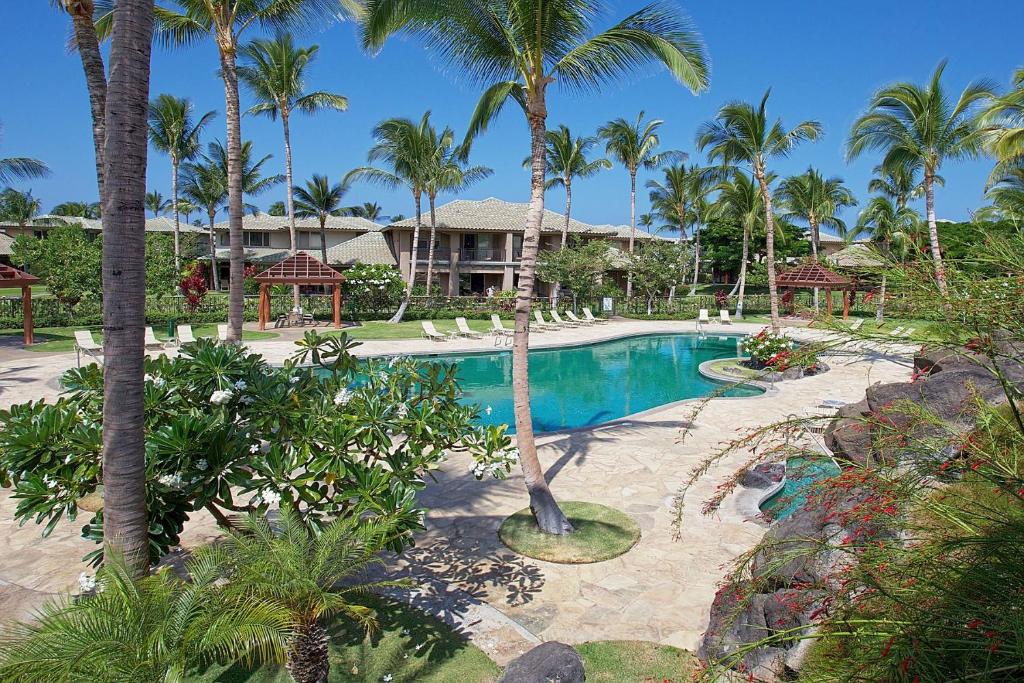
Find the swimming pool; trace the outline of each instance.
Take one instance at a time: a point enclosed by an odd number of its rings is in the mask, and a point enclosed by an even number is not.
[[[712,336],[702,339],[693,334],[655,334],[629,337],[590,344],[530,351],[530,377],[531,405],[535,431],[542,432],[593,426],[680,400],[705,396],[727,386],[699,375],[698,366],[704,361],[737,356],[737,336]],[[508,424],[514,433],[514,416],[511,385],[512,358],[509,350],[481,353],[414,355],[419,360],[456,363],[460,385],[465,392],[464,402],[481,406],[481,422],[485,424]],[[762,390],[752,387],[730,387],[725,396],[747,396],[760,394]]]
[[[786,480],[781,488],[760,504],[760,510],[774,520],[783,520],[804,506],[812,489],[818,482],[839,475],[842,471],[831,458],[823,456],[818,458],[791,457],[786,460]]]

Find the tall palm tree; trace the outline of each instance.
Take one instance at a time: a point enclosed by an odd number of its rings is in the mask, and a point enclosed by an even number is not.
[[[295,255],[297,248],[293,184],[293,168],[290,132],[290,116],[295,111],[311,114],[324,110],[346,111],[349,101],[343,96],[322,91],[305,92],[305,70],[318,54],[319,46],[296,47],[291,33],[281,32],[273,40],[255,39],[241,49],[244,64],[238,68],[238,74],[258,102],[247,111],[251,114],[264,115],[275,121],[279,115],[282,123],[285,157],[286,208],[289,221],[290,252]],[[293,303],[297,306],[299,302],[299,289],[297,284],[293,289]],[[322,253],[326,264],[326,247]]]
[[[345,176],[345,184],[362,179],[389,187],[405,186],[412,192],[415,208],[415,221],[411,247],[410,266],[402,302],[397,312],[388,322],[395,323],[400,322],[410,302],[417,268],[418,245],[422,220],[422,195],[427,191],[437,165],[440,147],[437,143],[438,135],[430,122],[428,110],[417,123],[405,118],[392,118],[379,123],[374,129],[375,144],[368,153],[368,162],[384,161],[388,169],[367,166],[354,169]]]
[[[77,201],[61,202],[53,208],[50,213],[57,216],[78,217],[90,219],[96,219],[100,218],[101,210],[99,203],[93,203]]]
[[[179,198],[175,208],[180,215],[184,216],[186,224],[190,222],[190,217],[193,213],[197,213],[200,209],[191,201],[185,198]]]
[[[629,121],[623,118],[616,119],[605,124],[598,128],[596,135],[606,143],[606,153],[620,163],[630,175],[630,203],[631,213],[630,224],[631,230],[628,248],[630,254],[634,249],[636,226],[636,179],[639,169],[656,169],[665,163],[686,160],[686,154],[676,151],[654,152],[660,143],[658,131],[664,121],[657,119],[645,122],[645,112],[641,111],[635,121]],[[632,271],[627,276],[626,298],[632,297]]]
[[[325,225],[328,217],[343,215],[342,200],[349,188],[347,183],[337,183],[332,186],[326,176],[314,174],[311,180],[306,182],[306,187],[293,187],[294,198],[293,209],[295,215],[305,218],[318,218],[320,229],[321,254],[323,263],[327,264],[327,251]]]
[[[12,188],[6,188],[0,194],[0,220],[11,222],[23,227],[39,214],[41,210],[41,200],[33,196],[31,191],[21,192]]]
[[[280,29],[286,27],[316,26],[343,13],[357,15],[360,10],[357,0],[173,0],[173,7],[158,7],[156,11],[162,42],[172,45],[193,44],[205,39],[212,39],[218,49],[220,60],[220,75],[224,83],[227,127],[228,177],[228,201],[230,249],[229,342],[240,343],[243,323],[244,290],[243,286],[244,254],[242,242],[242,226],[244,211],[241,159],[242,149],[237,61],[242,36],[250,27]]]
[[[753,234],[765,227],[765,215],[763,197],[753,178],[740,170],[733,168],[730,176],[716,187],[719,193],[717,200],[710,210],[712,217],[723,219],[741,226],[743,235],[740,273],[734,293],[738,292],[735,318],[742,318],[744,305],[747,266],[749,259],[750,240]],[[773,176],[769,176],[770,183]]]
[[[986,109],[983,120],[988,130],[987,141],[989,150],[996,158],[998,163],[992,174],[993,179],[999,178],[1007,167],[1024,165],[1024,66],[1014,72],[1011,81],[1011,90],[1005,94],[994,99]]]
[[[285,177],[282,173],[263,177],[263,166],[273,157],[269,154],[255,160],[252,141],[244,141],[241,146],[238,163],[241,189],[243,194],[243,209],[255,215],[259,215],[259,208],[244,201],[245,197],[259,195],[283,182]],[[221,174],[225,187],[229,186],[229,150],[218,140],[209,144],[206,158],[214,163]],[[230,194],[228,200],[230,205]]]
[[[906,207],[909,200],[921,197],[924,193],[924,179],[918,180],[918,174],[922,169],[920,164],[909,162],[901,164],[895,164],[885,167],[878,165],[873,169],[874,177],[868,182],[868,191],[882,195],[894,201],[898,210]],[[941,177],[936,176],[935,181],[939,184],[943,184]]]
[[[171,200],[165,199],[161,193],[157,191],[151,191],[146,194],[145,199],[145,208],[152,212],[154,218],[158,217],[172,208],[173,204]]]
[[[213,111],[206,112],[194,124],[192,120],[193,105],[188,98],[178,98],[166,93],[160,95],[149,104],[149,141],[154,148],[168,156],[171,162],[171,189],[172,193],[170,207],[174,215],[174,229],[173,234],[175,269],[179,274],[181,269],[180,242],[179,189],[178,191],[180,163],[193,159],[200,149],[200,137],[204,128],[215,115]]]
[[[870,231],[872,242],[878,246],[883,256],[887,261],[893,254],[893,244],[904,246],[912,242],[919,220],[917,213],[905,205],[901,206],[888,196],[874,196],[858,217],[857,228]],[[886,294],[887,277],[883,270],[880,284],[878,300],[876,304],[876,323],[880,326],[884,320],[884,306]],[[906,248],[899,250],[906,254]]]
[[[771,192],[769,188],[767,162],[774,157],[786,157],[800,142],[816,140],[821,133],[821,125],[814,121],[804,121],[788,131],[784,128],[781,119],[769,120],[766,108],[770,89],[756,107],[746,102],[732,102],[725,105],[718,112],[715,119],[702,125],[698,133],[697,143],[700,149],[707,149],[709,160],[721,160],[728,163],[743,163],[750,167],[761,192],[765,213],[766,251],[772,328],[776,333],[780,329],[774,248],[775,228]]]
[[[8,185],[17,180],[33,179],[47,177],[50,173],[50,169],[41,161],[35,159],[23,157],[15,157],[11,158],[0,158],[0,186]],[[0,133],[2,133],[2,127],[0,127]]]
[[[346,215],[363,218],[373,221],[377,221],[383,217],[382,208],[377,202],[365,202],[362,204],[349,207],[345,209]]]
[[[884,153],[882,167],[901,166],[910,163],[921,166],[924,176],[926,211],[931,252],[938,288],[944,296],[947,288],[935,215],[934,178],[944,162],[975,157],[981,153],[986,133],[976,114],[982,104],[994,96],[995,85],[988,81],[979,81],[968,84],[954,103],[949,99],[941,81],[946,62],[941,61],[926,86],[903,82],[884,87],[874,95],[866,112],[854,122],[847,143],[847,158],[852,159],[871,149]]]
[[[655,222],[655,214],[650,212],[639,214],[638,221],[638,226],[644,229],[645,232],[650,234]]]
[[[205,209],[208,219],[208,235],[210,263],[213,289],[220,290],[220,278],[216,252],[217,246],[214,226],[217,212],[227,203],[227,187],[220,167],[205,156],[202,160],[195,162],[186,162],[183,167],[184,173],[181,194],[198,208]]]
[[[269,206],[267,211],[268,215],[276,217],[286,217],[288,214],[286,203],[282,201],[275,201]]]
[[[693,214],[693,247],[694,257],[693,278],[689,294],[695,295],[700,273],[702,224],[709,212],[711,205],[711,195],[717,191],[718,184],[727,176],[726,171],[720,167],[699,167],[694,165],[688,175],[687,187]]]
[[[603,12],[596,3],[573,0],[491,0],[482,3],[469,0],[408,0],[400,4],[385,0],[368,0],[361,35],[367,48],[380,48],[388,37],[397,33],[423,35],[429,46],[459,68],[457,72],[489,84],[474,112],[467,134],[468,141],[484,131],[510,100],[520,106],[529,125],[531,148],[531,197],[525,226],[513,340],[513,389],[518,446],[533,514],[542,531],[559,534],[573,530],[552,496],[537,457],[529,398],[528,359],[529,319],[534,291],[536,262],[543,216],[546,162],[547,87],[554,82],[571,89],[596,89],[613,79],[634,73],[649,64],[663,63],[674,77],[696,93],[708,85],[708,62],[699,36],[675,8],[655,1],[595,36],[592,28]]]
[[[124,558],[132,576],[144,575],[149,569],[149,544],[146,508],[146,479],[143,378],[145,307],[145,214],[147,139],[147,118],[151,48],[154,18],[152,0],[119,0],[111,32],[110,77],[107,85],[104,166],[102,277],[103,301],[104,390],[102,448],[104,553],[108,559],[114,555]]]

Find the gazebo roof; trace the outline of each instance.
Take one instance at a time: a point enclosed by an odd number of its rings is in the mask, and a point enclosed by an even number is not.
[[[834,287],[838,288],[850,286],[850,280],[833,272],[816,263],[806,263],[781,273],[776,279],[777,285],[781,287],[818,287],[827,288]]]
[[[343,275],[305,252],[299,252],[281,261],[255,276],[256,282],[275,284],[326,284],[339,283],[345,280]]]
[[[0,264],[0,286],[9,287],[18,287],[29,286],[40,282],[39,278],[30,274],[7,265]]]

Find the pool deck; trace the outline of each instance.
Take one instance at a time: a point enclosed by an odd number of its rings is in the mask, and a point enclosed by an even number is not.
[[[500,664],[540,641],[647,640],[693,649],[707,625],[709,606],[730,562],[760,539],[765,527],[749,520],[734,495],[712,516],[701,515],[701,505],[751,453],[740,449],[712,468],[687,494],[679,540],[672,540],[672,500],[693,467],[740,431],[788,417],[828,397],[853,402],[861,399],[868,384],[909,379],[913,346],[892,344],[883,351],[830,359],[829,373],[780,384],[763,396],[711,400],[689,424],[695,401],[656,408],[603,426],[538,437],[539,454],[556,498],[595,501],[621,509],[634,517],[644,531],[640,543],[623,557],[591,565],[561,565],[519,557],[499,544],[496,532],[503,518],[528,504],[519,470],[506,480],[475,481],[467,457],[454,456],[422,498],[429,512],[426,532],[417,538],[417,545],[392,563],[395,572],[419,578],[413,601],[457,624]],[[12,518],[16,502],[7,489],[0,494],[0,621],[27,617],[45,598],[75,586],[83,566],[79,558],[94,546],[78,537],[81,522],[58,525],[49,539],[40,539],[40,528],[30,524],[20,528]],[[0,406],[57,396],[59,374],[76,364],[74,353],[0,361]],[[639,334],[694,332],[693,321],[616,321],[607,325],[535,334],[531,346],[537,348],[585,343]],[[494,350],[491,338],[440,343],[423,340],[366,341],[354,351],[362,355]],[[206,513],[199,513],[187,527],[182,540],[187,549],[215,538],[219,531]],[[251,342],[249,348],[276,363],[289,356],[294,347],[286,340]],[[707,334],[757,333],[763,324],[707,325]],[[788,329],[794,339],[820,339],[827,333],[801,328]],[[683,439],[683,426],[690,424],[689,434]]]

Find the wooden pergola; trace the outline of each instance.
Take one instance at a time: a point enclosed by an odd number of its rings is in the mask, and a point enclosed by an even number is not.
[[[851,280],[836,273],[816,263],[806,263],[780,273],[776,279],[776,287],[793,289],[798,288],[824,289],[826,294],[826,308],[828,315],[831,315],[833,305],[832,291],[836,289],[843,292],[843,320],[848,318],[850,305],[848,293],[854,286]]]
[[[342,274],[304,252],[300,252],[281,261],[254,277],[260,285],[258,311],[259,329],[264,330],[271,314],[269,290],[270,286],[278,284],[293,285],[333,285],[333,325],[337,328],[341,328],[341,307],[342,301],[341,286],[345,279]]]
[[[24,345],[31,345],[34,339],[33,332],[31,290],[32,285],[40,283],[40,279],[30,274],[7,265],[0,264],[0,287],[6,288],[11,287],[21,287],[22,292]]]

